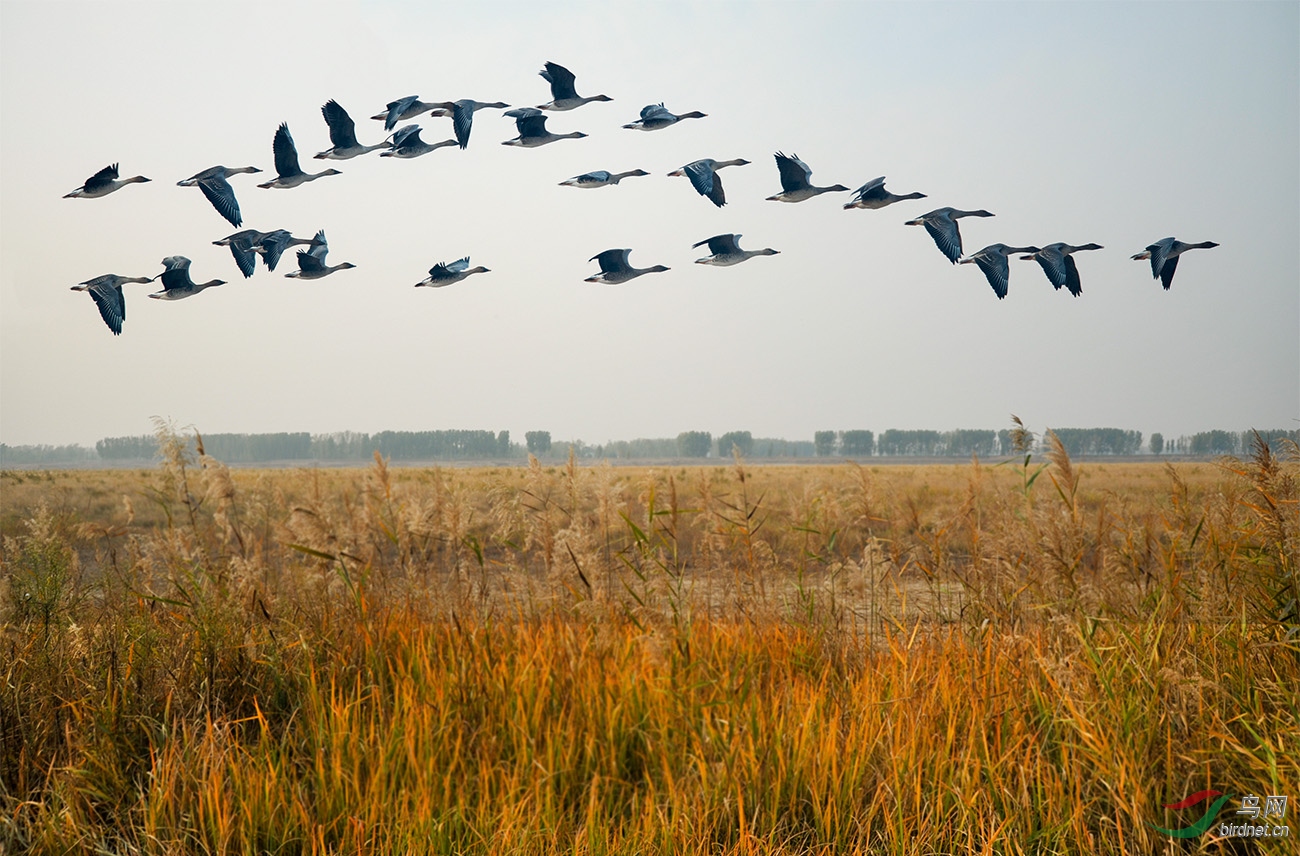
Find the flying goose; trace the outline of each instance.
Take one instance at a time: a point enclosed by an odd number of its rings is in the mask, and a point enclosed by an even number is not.
[[[705,258],[697,259],[695,263],[719,266],[731,266],[745,261],[755,256],[779,254],[777,250],[769,248],[758,250],[741,250],[738,245],[739,234],[721,234],[692,245],[692,249],[707,244],[711,255]]]
[[[1071,254],[1078,251],[1097,250],[1104,248],[1100,245],[1093,243],[1077,246],[1061,243],[1054,243],[1045,246],[1035,254],[1022,256],[1021,260],[1034,260],[1038,262],[1055,290],[1060,290],[1064,285],[1075,298],[1081,295],[1081,283],[1076,264]]]
[[[153,279],[161,278],[164,291],[149,294],[150,299],[177,300],[192,296],[207,288],[227,284],[223,280],[215,279],[197,285],[191,278],[189,268],[191,260],[182,256],[173,256],[162,259],[165,271]]]
[[[915,219],[906,221],[905,225],[923,225],[934,241],[939,250],[948,258],[951,263],[956,264],[962,255],[962,245],[960,233],[956,222],[958,218],[971,216],[986,217],[994,217],[992,213],[983,210],[967,211],[946,207],[929,212]]]
[[[67,194],[62,198],[97,198],[105,196],[129,184],[136,183],[149,182],[149,178],[139,175],[125,179],[119,179],[119,164],[115,163],[102,169],[87,179],[82,186]]]
[[[812,170],[797,155],[787,156],[778,151],[775,156],[783,189],[781,193],[766,198],[767,201],[798,202],[803,201],[826,192],[849,191],[847,187],[838,184],[827,187],[819,187],[811,185],[810,181]]]
[[[1165,290],[1169,290],[1177,267],[1179,256],[1187,250],[1216,247],[1220,245],[1209,241],[1191,244],[1181,242],[1172,237],[1167,237],[1147,246],[1143,252],[1132,256],[1133,260],[1150,259],[1154,279],[1159,277]]]
[[[258,185],[259,188],[293,188],[321,177],[341,174],[338,170],[330,168],[316,174],[307,174],[301,170],[295,145],[286,123],[280,123],[273,141],[273,149],[276,169],[278,174],[276,178]]]
[[[251,278],[255,271],[257,255],[254,248],[264,240],[269,234],[250,229],[241,231],[228,236],[212,243],[218,246],[228,246],[238,267],[245,278]]]
[[[707,114],[695,111],[679,115],[674,114],[667,110],[662,102],[658,104],[648,105],[641,110],[639,119],[631,123],[623,125],[623,129],[633,129],[647,131],[657,130],[669,127],[684,119],[706,118]]]
[[[392,131],[398,122],[417,117],[426,112],[439,108],[437,115],[445,115],[438,104],[422,102],[415,95],[402,98],[388,103],[384,112],[378,113],[370,118],[384,122],[385,131]]]
[[[478,110],[486,108],[499,109],[506,109],[511,105],[501,102],[478,102],[472,99],[464,99],[454,102],[442,102],[433,104],[432,116],[445,116],[450,115],[453,121],[453,128],[457,143],[463,149],[467,148],[468,142],[472,128],[473,114]]]
[[[309,250],[297,252],[299,270],[284,274],[288,278],[320,279],[338,270],[355,268],[354,264],[346,262],[330,266],[325,265],[325,259],[328,252],[328,246],[324,231],[320,230],[316,234],[313,245]]]
[[[854,199],[850,202],[843,205],[844,209],[880,209],[897,202],[907,200],[925,198],[925,194],[916,192],[900,195],[889,192],[884,188],[885,176],[880,176],[866,183],[854,191]]]
[[[629,177],[648,176],[648,172],[638,169],[625,172],[613,173],[602,170],[586,173],[566,180],[559,183],[560,186],[569,186],[583,188],[592,188],[616,185],[624,178]]]
[[[332,147],[315,155],[313,159],[323,159],[346,160],[388,146],[387,140],[368,146],[360,145],[355,134],[355,123],[345,109],[332,98],[322,106],[321,111],[324,119],[328,126]]]
[[[198,186],[205,196],[217,211],[234,226],[238,227],[242,225],[242,218],[237,200],[227,178],[232,175],[247,173],[258,173],[263,170],[252,166],[237,168],[230,168],[219,165],[206,169],[187,179],[177,182],[178,186]]]
[[[749,161],[740,158],[724,161],[717,161],[710,158],[695,161],[669,173],[669,176],[686,176],[699,194],[708,198],[719,208],[726,204],[725,193],[720,180],[716,173],[721,168],[734,165],[749,165]]]
[[[150,283],[154,279],[143,277],[125,277],[114,274],[105,274],[71,287],[75,291],[87,291],[94,301],[104,322],[115,335],[120,335],[126,314],[122,283]]]
[[[419,125],[411,124],[402,127],[392,135],[389,150],[380,153],[380,157],[394,157],[406,159],[414,158],[426,154],[439,148],[457,145],[456,140],[451,139],[432,144],[424,142],[420,136],[421,129]]]
[[[585,282],[601,283],[613,285],[627,282],[646,273],[669,271],[668,267],[660,265],[644,269],[638,269],[630,266],[628,259],[631,249],[609,249],[592,257],[589,261],[597,260],[602,272],[585,279]]]
[[[510,140],[503,141],[503,145],[522,147],[536,147],[559,140],[585,138],[587,134],[575,131],[565,134],[553,134],[546,129],[545,124],[547,117],[542,113],[540,108],[525,107],[507,111],[504,115],[514,118],[519,136]]]
[[[1016,253],[1039,253],[1041,248],[1034,246],[1014,247],[999,243],[984,247],[969,257],[960,260],[959,264],[975,263],[983,272],[999,299],[1004,299],[1008,291],[1009,275],[1008,255]]]
[[[486,267],[478,266],[471,269],[468,266],[470,260],[468,256],[451,263],[438,263],[429,270],[429,276],[420,282],[415,284],[416,287],[426,286],[435,288],[448,286],[461,281],[471,275],[490,271]]]
[[[550,85],[553,100],[537,109],[553,111],[568,111],[594,101],[611,101],[611,98],[603,94],[590,97],[579,97],[574,89],[575,75],[566,68],[552,62],[546,62],[543,69],[539,73]]]
[[[261,256],[264,263],[269,271],[274,271],[277,264],[285,250],[292,246],[301,245],[317,246],[320,241],[316,238],[311,239],[295,238],[288,230],[275,230],[267,234],[259,241],[252,246],[252,250]]]

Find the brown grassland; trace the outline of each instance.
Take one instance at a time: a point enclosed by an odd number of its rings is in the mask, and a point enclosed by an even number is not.
[[[453,469],[230,470],[211,458],[190,459],[166,426],[154,471],[0,472],[0,852],[145,854],[1144,853],[1222,852],[1244,843],[1172,838],[1154,829],[1190,826],[1206,808],[1164,809],[1195,791],[1289,796],[1288,816],[1300,797],[1300,465],[1258,448],[1250,459],[1209,464],[1077,464],[1060,449],[999,464],[897,466],[544,467]],[[1249,852],[1294,852],[1292,842],[1249,842]]]

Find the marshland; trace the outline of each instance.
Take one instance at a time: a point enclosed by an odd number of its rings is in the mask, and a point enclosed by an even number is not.
[[[158,466],[146,470],[1,472],[0,851],[51,853],[1106,853],[1217,852],[1213,836],[1177,841],[1156,829],[1189,826],[1200,812],[1164,809],[1196,791],[1296,795],[1300,788],[1300,489],[1294,448],[1205,463],[1154,464],[1073,462],[1049,433],[1042,454],[929,466],[613,466],[583,463],[487,468],[393,468],[381,457],[362,469],[231,470],[160,426]]]

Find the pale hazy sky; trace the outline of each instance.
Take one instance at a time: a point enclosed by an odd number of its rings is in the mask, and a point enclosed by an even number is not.
[[[819,429],[1005,427],[1013,411],[1034,428],[1113,426],[1174,435],[1212,428],[1296,427],[1300,406],[1300,20],[1298,3],[522,3],[5,3],[0,4],[0,440],[10,444],[75,443],[150,431],[154,414],[210,432],[482,428],[598,442],[703,430],[808,439]],[[334,97],[352,114],[364,144],[384,136],[370,115],[401,95],[539,105],[551,97],[537,70],[550,59],[576,72],[578,92],[614,98],[550,117],[548,128],[591,135],[530,150],[499,145],[517,132],[497,110],[477,113],[469,150],[443,149],[411,161],[369,155],[339,163],[310,159],[330,144],[319,106]],[[245,281],[217,240],[235,231],[183,178],[215,164],[261,166],[268,174],[232,177],[247,229],[327,230],[331,261],[358,265],[314,283],[284,278],[294,259]],[[1053,291],[1035,263],[1013,261],[1009,298],[999,302],[975,266],[951,266],[910,218],[940,206],[991,210],[996,218],[961,222],[966,253],[988,244],[1103,243],[1105,250],[1079,255],[1084,296]],[[165,255],[190,256],[195,279],[231,282],[178,303],[145,299],[158,286],[128,285],[126,329],[114,338],[76,283],[104,273],[155,276]],[[891,190],[929,195],[879,211],[842,210],[849,194],[828,194],[793,206],[763,200],[780,189],[773,151],[800,154],[818,183],[856,186],[883,173]],[[334,166],[344,173],[288,191],[254,187],[274,175],[271,142],[278,123],[288,121],[307,171]],[[1167,293],[1131,255],[1164,236],[1223,245],[1186,255]],[[668,171],[702,157],[753,161],[722,173],[730,204],[718,210]],[[729,269],[695,265],[691,244],[722,232],[743,233],[742,246],[782,251]],[[584,283],[598,251],[631,246],[633,264],[673,268],[617,288]],[[60,198],[111,162],[154,179],[98,200]],[[446,289],[413,288],[433,263],[467,256],[493,271]],[[621,129],[646,103],[710,115],[652,134]],[[558,181],[593,169],[653,173],[596,191],[559,187]],[[423,117],[424,140],[450,138],[450,120]]]

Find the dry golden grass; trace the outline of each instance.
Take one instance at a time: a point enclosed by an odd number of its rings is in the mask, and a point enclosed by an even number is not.
[[[1139,853],[1214,850],[1212,841],[1174,842],[1151,829],[1187,821],[1161,807],[1200,789],[1296,796],[1300,781],[1297,466],[1264,456],[1226,465],[1073,464],[1063,452],[998,466],[683,468],[542,467],[482,469],[231,471],[209,457],[189,461],[165,430],[163,466],[144,472],[0,473],[4,619],[0,667],[0,848],[4,853]]]

